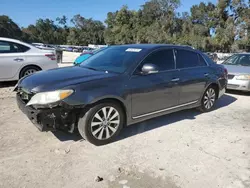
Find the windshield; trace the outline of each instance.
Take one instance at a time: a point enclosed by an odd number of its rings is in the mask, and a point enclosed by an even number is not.
[[[102,50],[97,53],[89,58],[83,63],[79,66],[96,70],[112,72],[121,73],[125,72],[133,63],[136,58],[142,51],[142,49],[124,47],[118,46],[113,46],[115,47],[110,47],[104,50]]]
[[[238,55],[234,55],[230,57],[221,64],[227,65],[231,65],[246,66],[250,66],[250,54],[242,54]]]
[[[108,47],[103,47],[105,48],[99,48],[92,51],[93,54],[95,54],[101,51],[102,51]]]

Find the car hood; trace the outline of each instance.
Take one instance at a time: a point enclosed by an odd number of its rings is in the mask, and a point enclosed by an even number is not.
[[[238,75],[239,74],[250,74],[250,67],[246,66],[232,65],[223,65],[228,71],[229,74],[234,74]]]
[[[23,88],[24,89],[28,92],[34,92],[34,93],[47,91],[51,91],[64,88],[65,87],[95,80],[118,76],[118,74],[114,73],[109,73],[101,71],[98,71],[92,70],[77,66],[75,66],[71,67],[59,68],[45,71],[41,71],[29,76],[24,78],[19,81],[18,86],[19,88]]]

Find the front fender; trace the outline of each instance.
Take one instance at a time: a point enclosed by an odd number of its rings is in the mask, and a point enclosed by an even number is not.
[[[126,90],[126,84],[121,79],[117,78],[115,80],[113,79],[106,79],[100,80],[93,82],[89,82],[76,85],[74,87],[70,86],[68,87],[75,90],[74,94],[64,100],[67,104],[74,106],[84,106],[95,103],[101,100],[106,99],[114,99],[118,100],[124,104],[126,104],[129,93]]]

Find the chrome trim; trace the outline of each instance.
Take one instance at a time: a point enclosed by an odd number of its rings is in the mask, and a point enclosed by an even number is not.
[[[178,78],[174,78],[176,79],[172,79],[171,82],[177,82],[181,79]]]
[[[196,67],[192,67],[182,68],[177,69],[179,70],[187,70],[192,69],[205,68],[209,66],[197,66]]]
[[[173,53],[175,66],[175,69],[177,69],[176,56],[176,50],[174,48],[172,51]]]
[[[132,118],[132,119],[136,119],[151,115],[167,111],[171,110],[185,106],[186,106],[197,103],[199,100],[197,100],[192,102],[191,102],[180,105],[179,105],[172,107],[168,108],[153,112],[137,116],[133,117]]]

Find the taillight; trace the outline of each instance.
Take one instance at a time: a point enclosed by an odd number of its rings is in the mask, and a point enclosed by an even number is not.
[[[55,54],[45,54],[45,56],[49,58],[51,60],[56,60],[56,58]]]

